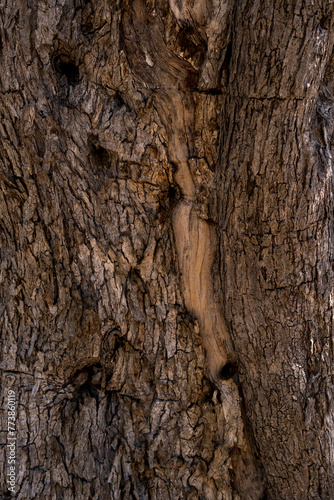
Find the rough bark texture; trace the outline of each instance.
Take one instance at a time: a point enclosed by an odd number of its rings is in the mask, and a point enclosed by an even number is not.
[[[0,1],[0,65],[1,353],[0,367],[2,407],[6,409],[8,389],[15,390],[17,400],[16,491],[17,499],[145,499],[300,500],[333,498],[334,429],[332,396],[333,332],[333,171],[332,160],[334,83],[332,2],[328,1],[238,2],[218,0],[99,0],[91,1],[67,0]],[[1,494],[7,499],[7,413],[1,412]]]
[[[333,199],[332,127],[333,81],[331,74],[333,42],[332,12],[334,6],[329,2],[282,2],[274,8],[271,2],[247,3],[235,10],[235,24],[229,83],[223,106],[224,114],[220,163],[220,253],[224,298],[224,307],[238,359],[241,385],[249,418],[266,472],[271,498],[326,499],[334,496],[333,467],[333,332]]]

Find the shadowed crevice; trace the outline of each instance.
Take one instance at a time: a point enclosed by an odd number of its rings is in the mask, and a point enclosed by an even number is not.
[[[80,74],[78,66],[65,55],[60,55],[54,58],[54,66],[57,73],[60,77],[66,76],[68,86],[74,86],[78,84],[80,80]]]
[[[238,378],[238,370],[236,365],[231,363],[226,363],[221,370],[218,376],[219,379],[223,381]]]

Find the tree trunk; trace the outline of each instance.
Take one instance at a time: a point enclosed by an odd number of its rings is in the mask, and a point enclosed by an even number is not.
[[[334,498],[334,431],[332,394],[333,334],[333,159],[333,5],[330,1],[236,2],[220,0],[95,0],[58,0],[46,2],[0,2],[0,83],[1,335],[2,459],[1,489],[3,498],[34,499],[99,500],[110,499],[301,500]]]

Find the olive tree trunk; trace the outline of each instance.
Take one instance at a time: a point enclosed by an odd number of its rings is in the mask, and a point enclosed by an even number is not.
[[[67,500],[185,499],[226,500],[331,500],[334,494],[333,323],[333,177],[334,107],[333,3],[329,1],[135,0],[0,0],[0,214],[1,435],[1,498]]]

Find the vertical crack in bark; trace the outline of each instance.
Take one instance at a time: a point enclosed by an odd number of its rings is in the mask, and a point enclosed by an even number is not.
[[[206,353],[209,377],[221,394],[221,401],[224,423],[222,431],[224,435],[224,444],[229,451],[233,467],[232,481],[235,489],[245,500],[258,500],[264,498],[265,490],[263,475],[261,468],[255,457],[255,445],[253,441],[251,428],[247,425],[242,394],[238,386],[236,360],[232,342],[221,309],[221,294],[217,299],[213,284],[214,277],[212,273],[214,261],[217,257],[218,241],[215,225],[200,217],[196,197],[196,188],[189,165],[194,115],[193,98],[178,92],[169,92],[170,103],[160,96],[161,100],[157,102],[157,107],[169,133],[169,157],[177,168],[173,178],[178,185],[182,196],[172,212],[172,222],[179,267],[183,297],[187,310],[198,319],[201,336]]]
[[[179,124],[173,120],[171,129],[174,136],[170,141],[175,148],[171,153],[174,162],[177,166],[177,171],[175,175],[175,180],[179,186],[182,196],[172,213],[172,222],[186,308],[198,318],[199,322],[201,335],[206,352],[210,376],[213,381],[217,379],[222,368],[234,359],[232,346],[226,324],[222,315],[219,302],[215,299],[211,270],[217,250],[217,239],[215,227],[207,221],[199,217],[196,204],[195,187],[187,160],[188,153],[185,145],[181,147],[182,141],[180,137],[183,133],[179,129]],[[177,100],[177,109],[182,110],[182,97],[174,95],[174,106]]]

